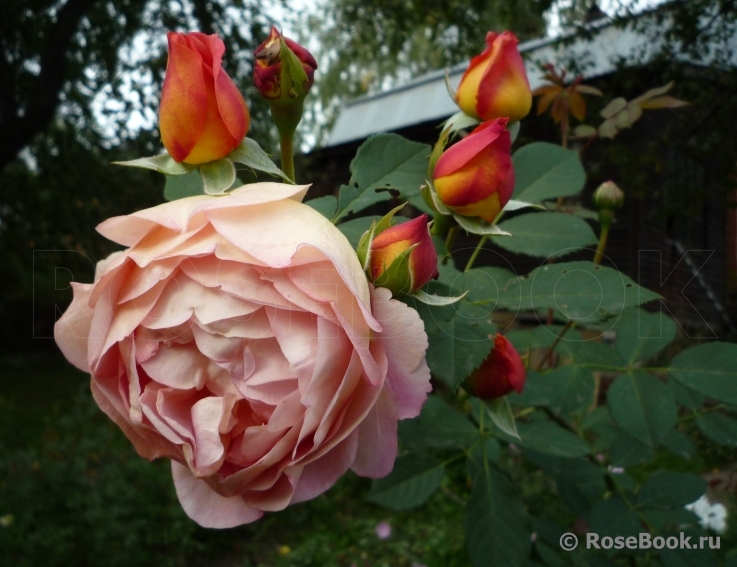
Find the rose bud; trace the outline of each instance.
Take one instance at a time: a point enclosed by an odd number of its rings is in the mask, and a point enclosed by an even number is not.
[[[601,184],[596,190],[593,195],[594,201],[598,209],[614,211],[619,209],[622,207],[624,200],[624,194],[618,186],[612,181],[608,181]]]
[[[496,120],[483,123],[464,139],[450,147],[442,154],[435,166],[433,174],[435,191],[442,202],[449,208],[459,214],[472,217],[477,216],[488,222],[492,222],[510,199],[514,189],[514,174],[510,152],[512,138],[506,129],[507,119],[501,118]]]
[[[497,334],[494,340],[494,346],[490,353],[481,365],[468,378],[466,382],[468,387],[473,394],[484,400],[500,398],[514,391],[521,393],[524,386],[526,371],[520,356],[511,344],[503,335]]]
[[[506,31],[500,35],[490,31],[486,37],[487,47],[482,53],[472,59],[460,82],[456,95],[456,101],[460,108],[467,114],[485,121],[507,116],[510,122],[516,122],[528,114],[532,104],[532,94],[523,61],[517,48],[518,40],[512,32]]]
[[[412,220],[389,228],[376,236],[371,243],[370,269],[372,280],[377,286],[388,288],[395,294],[401,292],[408,293],[419,289],[438,276],[436,252],[428,228],[428,216],[424,214]]]
[[[164,146],[175,161],[196,165],[222,159],[239,145],[247,133],[250,122],[249,111],[241,94],[231,79],[221,67],[222,58],[225,48],[223,41],[215,35],[207,35],[197,32],[182,34],[170,32],[167,36],[169,44],[169,55],[159,111],[159,126]]]
[[[280,131],[293,131],[301,119],[304,99],[313,84],[317,62],[310,52],[292,40],[285,37],[273,26],[269,36],[256,50],[254,68],[254,85],[261,95],[269,101],[274,119]]]

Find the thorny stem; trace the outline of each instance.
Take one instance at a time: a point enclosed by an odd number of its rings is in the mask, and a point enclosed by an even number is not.
[[[541,361],[538,365],[536,369],[537,371],[541,370],[542,366],[547,362],[552,355],[555,349],[562,339],[567,332],[574,327],[576,323],[572,320],[569,320],[563,328],[547,351],[545,355]]]

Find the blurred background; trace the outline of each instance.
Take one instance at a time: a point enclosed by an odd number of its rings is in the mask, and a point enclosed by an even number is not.
[[[385,509],[364,501],[368,483],[349,474],[324,496],[245,527],[221,532],[203,529],[188,520],[176,502],[167,462],[150,464],[138,458],[120,432],[93,405],[85,377],[60,357],[53,340],[53,324],[71,300],[70,281],[92,282],[95,263],[116,249],[93,230],[104,219],[162,203],[164,179],[156,173],[112,166],[109,162],[156,154],[162,150],[156,126],[159,94],[166,63],[166,30],[215,32],[226,41],[225,68],[245,95],[253,118],[249,135],[274,154],[277,149],[268,110],[251,85],[252,53],[274,24],[310,49],[321,64],[300,131],[299,182],[315,182],[311,196],[327,195],[349,179],[349,161],[362,141],[378,129],[395,131],[420,142],[433,143],[440,122],[454,112],[452,101],[436,103],[426,97],[444,86],[444,68],[457,83],[468,59],[482,50],[486,31],[510,29],[519,37],[529,71],[549,62],[605,92],[601,99],[590,99],[586,123],[595,126],[601,122],[598,112],[616,95],[630,100],[651,88],[675,81],[671,94],[692,104],[688,108],[650,112],[614,140],[597,142],[584,156],[589,178],[581,203],[600,182],[613,177],[627,194],[627,206],[612,237],[611,261],[634,278],[669,297],[679,311],[672,313],[687,333],[735,340],[737,275],[737,222],[734,193],[737,182],[737,0],[630,1],[554,0],[231,0],[3,0],[0,9],[0,388],[0,565],[346,565],[468,565],[461,532],[462,505],[451,489],[438,493],[420,510],[389,516]],[[522,123],[518,146],[533,140],[559,141],[556,125],[534,111]],[[734,455],[706,447],[693,468],[734,460]],[[640,270],[638,250],[660,250],[659,261],[649,272]],[[519,273],[536,267],[523,257],[511,259]],[[389,109],[415,108],[399,117]],[[454,491],[463,491],[463,470]]]

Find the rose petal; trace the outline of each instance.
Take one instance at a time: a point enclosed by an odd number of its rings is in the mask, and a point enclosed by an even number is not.
[[[187,468],[176,461],[172,461],[172,474],[178,498],[186,514],[201,526],[211,528],[229,528],[255,521],[262,517],[263,512],[250,507],[245,502],[241,496],[224,497],[214,492],[205,481],[197,479]]]

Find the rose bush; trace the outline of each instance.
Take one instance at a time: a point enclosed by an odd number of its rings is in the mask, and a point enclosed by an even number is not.
[[[192,196],[101,223],[99,233],[129,248],[99,263],[94,284],[74,284],[74,301],[55,327],[56,341],[69,361],[90,374],[94,399],[146,458],[170,457],[177,493],[187,515],[205,527],[229,527],[253,521],[268,512],[320,495],[350,468],[362,476],[381,477],[391,472],[397,449],[397,420],[417,416],[430,388],[429,371],[424,358],[428,340],[417,312],[392,298],[388,290],[370,286],[348,241],[329,221],[300,201],[308,187],[262,183],[242,187],[223,197]]]

